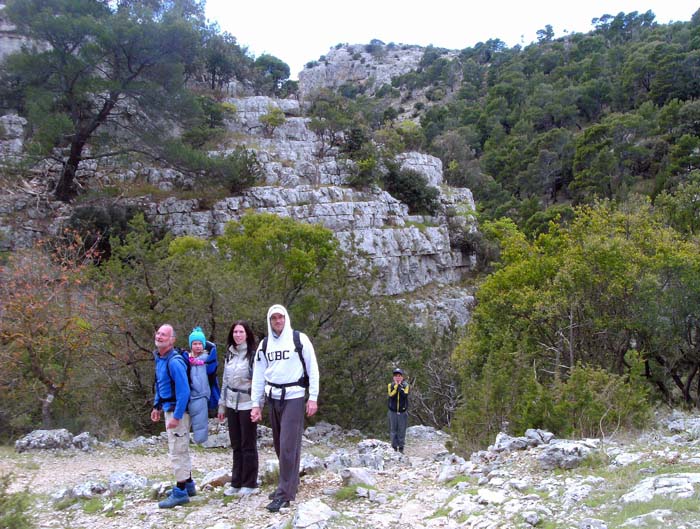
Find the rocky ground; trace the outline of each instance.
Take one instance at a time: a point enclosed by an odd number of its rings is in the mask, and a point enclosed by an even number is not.
[[[264,428],[260,441],[262,493],[242,499],[223,496],[223,484],[229,479],[230,449],[222,447],[193,449],[194,475],[200,490],[188,505],[169,510],[158,509],[157,500],[170,484],[166,445],[161,437],[122,442],[99,443],[84,434],[77,438],[63,434],[73,448],[38,449],[40,436],[19,441],[15,447],[0,447],[0,475],[11,474],[9,492],[32,494],[31,513],[37,528],[137,528],[190,527],[199,529],[384,528],[564,528],[597,529],[624,527],[700,528],[700,418],[678,413],[658,415],[655,429],[640,434],[601,439],[559,440],[547,432],[532,430],[519,438],[500,433],[488,450],[476,452],[467,460],[446,451],[447,435],[421,426],[410,428],[405,455],[397,454],[383,441],[361,438],[357,432],[346,432],[325,423],[306,430],[300,492],[292,507],[271,515],[264,509],[273,486],[276,459]],[[224,434],[213,432],[210,445],[223,444]]]

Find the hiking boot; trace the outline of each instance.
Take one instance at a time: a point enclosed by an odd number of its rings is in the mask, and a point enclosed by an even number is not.
[[[257,494],[259,493],[259,488],[243,487],[242,487],[237,494],[239,496],[247,496]]]
[[[278,512],[282,508],[286,508],[290,507],[290,502],[282,498],[274,498],[265,508],[270,512]]]
[[[186,486],[185,490],[186,490],[189,497],[192,497],[197,495],[196,486],[194,481],[190,481],[192,482],[186,482]],[[178,487],[173,487],[167,494],[168,497],[172,495],[173,491],[173,490]]]
[[[176,486],[172,489],[171,493],[167,498],[158,503],[159,508],[172,508],[179,505],[184,505],[190,501],[188,495],[187,490],[181,489]]]
[[[189,497],[197,496],[196,485],[194,481],[188,481],[190,482],[186,482],[186,490]]]
[[[271,500],[275,499],[276,495],[276,490],[273,490],[268,496],[269,499]]]

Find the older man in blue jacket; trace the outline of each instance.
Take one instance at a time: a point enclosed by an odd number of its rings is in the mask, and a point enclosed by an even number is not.
[[[182,355],[174,349],[175,337],[173,326],[164,323],[155,333],[155,391],[154,404],[151,414],[151,421],[160,422],[164,412],[169,454],[175,477],[176,485],[167,498],[159,503],[159,508],[170,508],[190,502],[188,497],[196,494],[195,484],[191,477],[191,463],[189,451],[189,436],[191,421],[187,408],[190,397],[190,389],[185,361]]]

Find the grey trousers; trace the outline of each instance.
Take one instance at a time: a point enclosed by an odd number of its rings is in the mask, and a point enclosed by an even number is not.
[[[275,493],[275,497],[291,501],[295,499],[299,484],[299,472],[302,436],[304,427],[305,398],[295,398],[282,401],[275,399],[267,399],[270,406],[270,419],[274,446],[279,462],[279,483]]]
[[[388,414],[390,429],[390,440],[393,449],[403,449],[405,444],[405,437],[408,420],[408,416],[407,412],[394,412],[389,409]]]

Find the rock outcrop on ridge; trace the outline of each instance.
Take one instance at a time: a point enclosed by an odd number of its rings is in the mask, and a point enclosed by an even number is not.
[[[142,209],[150,220],[176,234],[212,238],[222,233],[225,224],[249,212],[268,212],[327,227],[334,232],[343,249],[355,253],[375,270],[373,292],[379,295],[405,296],[420,291],[420,295],[411,295],[411,302],[423,313],[419,319],[426,324],[433,315],[438,326],[468,323],[474,299],[471,290],[462,287],[473,271],[475,259],[464,246],[465,235],[476,229],[472,191],[444,184],[441,160],[421,152],[404,152],[396,158],[401,167],[417,172],[439,191],[439,211],[432,216],[410,214],[406,205],[381,189],[355,190],[347,186],[353,163],[340,156],[337,147],[328,146],[309,126],[310,119],[303,117],[304,98],[323,88],[334,89],[344,83],[357,83],[370,91],[391,81],[392,77],[417,69],[425,48],[414,46],[373,43],[369,45],[337,46],[312,68],[305,69],[300,76],[300,99],[275,99],[261,96],[231,97],[224,101],[236,110],[226,124],[229,139],[210,155],[224,155],[240,145],[254,151],[263,168],[263,184],[215,202],[177,198],[176,189],[197,190],[196,176],[139,162],[120,167],[109,161],[84,161],[77,178],[84,191],[99,195],[101,186],[119,187],[134,182],[154,186],[172,197],[157,201],[145,196],[122,200]],[[0,197],[0,246],[4,249],[27,247],[39,238],[58,234],[76,206],[49,201],[49,183],[60,167],[47,165],[38,168],[35,180],[24,179]],[[13,163],[23,155],[26,120],[14,114],[0,116],[0,159]],[[22,41],[2,15],[4,4],[0,1],[0,57],[17,50]],[[273,130],[264,126],[263,117],[273,109],[281,109],[286,119]]]

